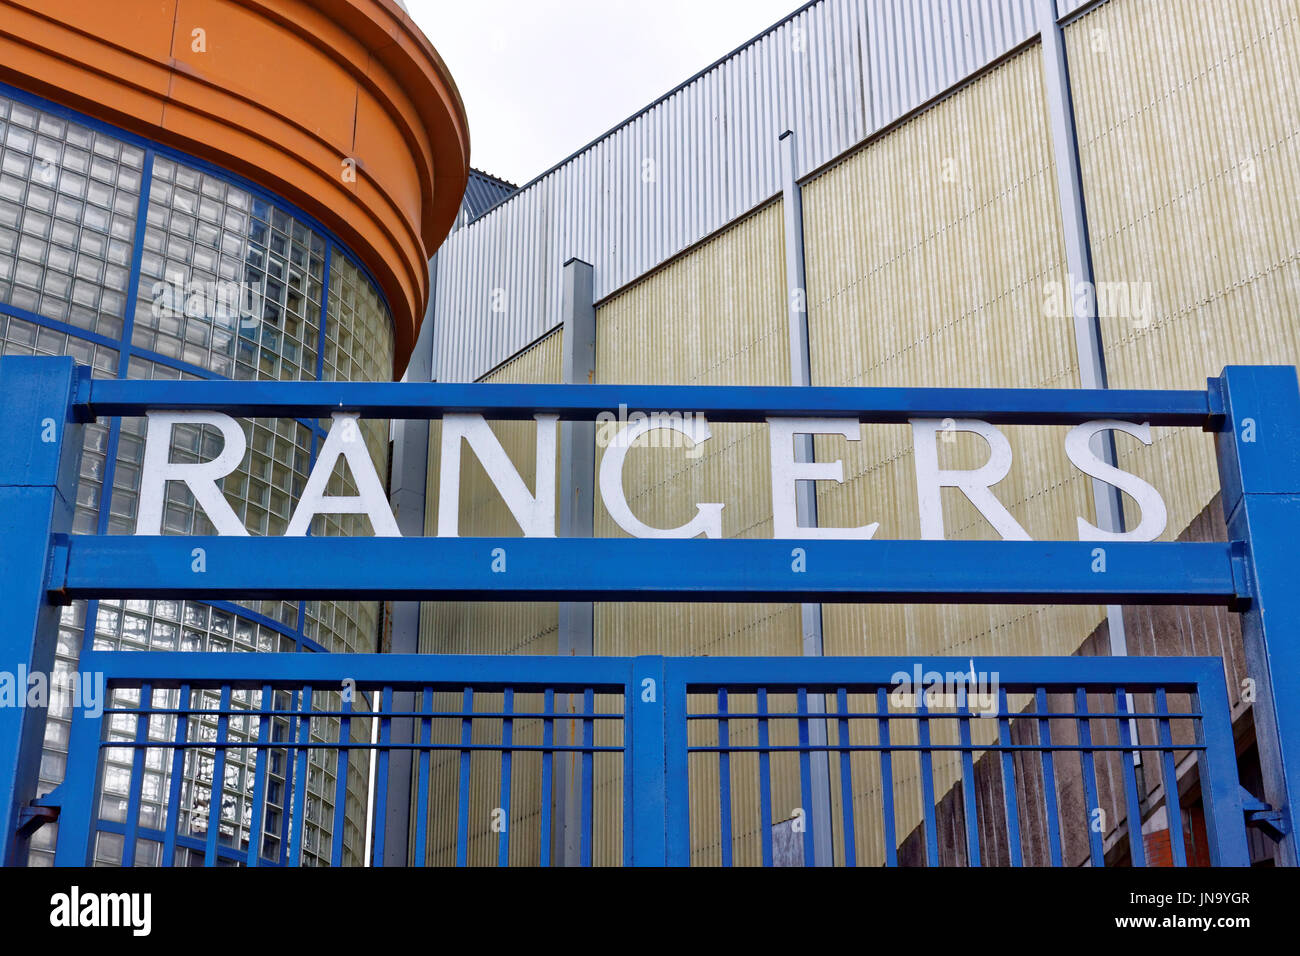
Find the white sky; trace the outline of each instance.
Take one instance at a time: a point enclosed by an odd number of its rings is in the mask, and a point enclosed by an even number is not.
[[[461,92],[469,117],[472,165],[520,186],[799,7],[804,0],[467,0],[404,0],[413,18],[443,57]]]

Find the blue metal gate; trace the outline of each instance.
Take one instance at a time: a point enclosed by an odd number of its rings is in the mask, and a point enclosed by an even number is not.
[[[1267,805],[1251,804],[1276,832],[1282,862],[1293,863],[1300,757],[1300,593],[1292,584],[1300,522],[1300,396],[1294,368],[1229,368],[1203,391],[649,387],[92,380],[67,359],[4,359],[0,395],[11,429],[0,449],[0,572],[8,588],[0,622],[0,650],[20,671],[50,672],[59,605],[74,599],[179,595],[199,599],[294,597],[529,600],[826,601],[1219,604],[1242,612]],[[547,862],[554,819],[550,782],[561,771],[580,783],[582,862],[808,862],[816,816],[807,813],[811,756],[830,757],[836,852],[843,862],[942,862],[935,807],[955,794],[959,862],[1103,863],[1102,830],[1064,806],[1104,811],[1097,766],[1105,760],[1123,784],[1108,806],[1138,819],[1130,754],[1144,750],[1157,758],[1169,811],[1177,810],[1176,763],[1197,760],[1212,859],[1244,863],[1243,798],[1236,776],[1221,662],[1182,658],[910,660],[849,659],[588,659],[87,653],[81,669],[104,674],[119,697],[105,716],[76,715],[65,786],[44,801],[34,801],[44,709],[0,707],[0,829],[7,863],[19,860],[26,833],[60,809],[59,862],[85,862],[116,840],[119,862],[362,862],[384,844],[382,825],[369,837],[348,830],[347,802],[373,810],[405,795],[385,793],[386,775],[362,795],[348,790],[350,760],[382,763],[401,747],[417,754],[414,858],[420,862]],[[897,424],[918,418],[1037,424],[1114,420],[1199,428],[1216,436],[1229,543],[745,540],[117,537],[68,534],[81,421],[171,409],[210,409],[241,416],[324,417],[341,409],[372,417],[434,418],[456,411],[514,420],[542,413],[584,421],[618,405],[698,411],[719,422],[818,416]],[[997,703],[983,720],[969,706],[979,681],[954,680],[956,702],[901,692],[897,676],[919,665],[943,674],[997,674]],[[205,810],[184,770],[192,759],[210,790]],[[518,834],[523,780],[536,847]],[[1065,766],[1082,797],[1062,803],[1058,786]],[[478,765],[493,766],[494,798],[487,807]],[[1130,827],[1128,860],[1143,862],[1140,835]],[[403,721],[417,735],[407,744],[390,736]],[[508,575],[491,566],[503,548],[510,554]],[[807,559],[793,574],[792,547]],[[1173,826],[1175,858],[1186,855]]]
[[[83,665],[106,675],[115,703],[100,716],[77,716],[66,783],[42,802],[61,809],[57,863],[301,864],[314,825],[333,839],[320,861],[365,863],[364,853],[345,854],[348,761],[374,759],[377,781],[367,809],[382,820],[390,801],[410,801],[387,788],[387,759],[403,747],[417,752],[414,859],[419,862],[550,865],[554,832],[553,780],[569,761],[581,783],[580,861],[650,865],[775,863],[773,821],[794,811],[795,864],[813,865],[811,756],[827,752],[835,765],[839,797],[831,821],[840,862],[898,866],[898,796],[912,786],[925,863],[938,864],[936,764],[952,757],[962,808],[964,862],[979,866],[994,844],[1012,866],[1026,862],[1026,821],[1043,820],[1040,863],[1103,865],[1097,763],[1110,759],[1125,782],[1121,808],[1129,821],[1142,819],[1132,754],[1143,751],[1160,768],[1172,818],[1179,819],[1176,757],[1193,753],[1198,765],[1212,862],[1223,865],[1247,864],[1244,818],[1220,660],[1200,658],[980,658],[975,660],[858,658],[550,658],[302,654],[280,655],[97,652],[85,655]],[[330,754],[335,781],[331,813],[322,818],[311,810],[307,761],[311,750]],[[1001,784],[999,805],[977,808],[975,763],[991,760]],[[944,698],[907,690],[898,677],[919,672],[958,677]],[[196,815],[192,765],[202,756],[213,762],[205,813]],[[791,807],[774,807],[774,765],[791,784]],[[1140,826],[1129,827],[1128,860],[1141,867],[1145,857]],[[277,799],[271,791],[276,759],[288,768],[291,792]],[[436,755],[450,755],[443,799],[433,799]],[[1060,785],[1068,767],[1083,799],[1062,802]],[[416,725],[413,744],[394,745],[394,723]],[[384,831],[378,828],[368,855],[376,866],[385,860]],[[810,743],[810,726],[825,719],[831,727],[825,744]],[[1181,828],[1173,828],[1175,862],[1186,863]],[[1134,720],[1154,725],[1139,744],[1129,734]],[[228,773],[232,757],[250,771],[248,780]],[[899,764],[909,759],[919,772],[905,782]],[[576,725],[573,744],[560,744],[565,723]],[[312,724],[329,724],[328,739],[313,739]],[[415,701],[410,709],[394,702],[405,693]],[[1085,808],[1071,818],[1062,803]],[[374,731],[354,736],[358,722]],[[808,704],[824,696],[825,711]]]

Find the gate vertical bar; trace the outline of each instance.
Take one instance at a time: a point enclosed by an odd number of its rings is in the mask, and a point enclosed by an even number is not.
[[[625,750],[631,755],[624,758],[625,836],[624,860],[632,866],[665,866],[668,861],[665,664],[663,657],[647,656],[633,659],[631,679],[625,692]]]
[[[1243,549],[1240,568],[1250,600],[1242,617],[1243,640],[1249,676],[1255,681],[1254,717],[1265,795],[1270,807],[1281,812],[1284,833],[1276,845],[1275,860],[1279,865],[1298,865],[1297,814],[1300,809],[1300,592],[1295,587],[1295,546],[1300,537],[1300,392],[1294,367],[1228,367],[1209,386],[1222,397],[1223,419],[1216,436],[1222,500],[1229,538]]]
[[[1202,679],[1198,681],[1192,707],[1202,715],[1196,722],[1196,741],[1202,748],[1198,755],[1198,768],[1203,795],[1208,794],[1202,801],[1210,847],[1211,866],[1250,866],[1250,856],[1245,829],[1242,789],[1234,756],[1236,751],[1231,723],[1231,709],[1225,686],[1222,666],[1211,665]]]
[[[791,384],[798,386],[811,386],[811,366],[801,188],[797,181],[794,132],[787,130],[779,136],[781,165]],[[810,754],[810,804],[807,808],[809,831],[813,836],[813,866],[833,866],[833,844],[829,752],[823,749]],[[824,656],[822,611],[821,604],[805,603],[800,606],[803,656]],[[796,521],[802,527],[817,527],[817,508],[815,483],[807,481],[796,483]],[[812,435],[795,435],[794,457],[799,462],[815,461],[814,441]],[[828,738],[826,720],[811,720],[807,725],[810,745],[825,748]],[[825,695],[813,694],[807,700],[810,713],[825,713]],[[769,828],[771,820],[762,823]]]
[[[6,440],[0,444],[0,578],[8,589],[0,616],[0,668],[23,677],[18,692],[26,696],[29,675],[52,676],[58,635],[59,611],[46,594],[51,562],[57,555],[52,536],[71,531],[82,438],[81,423],[73,421],[71,406],[81,374],[71,358],[7,357],[0,360],[0,405],[6,416]],[[37,793],[49,694],[33,706],[0,707],[0,848],[6,865],[24,864],[29,833],[21,832],[24,810]]]

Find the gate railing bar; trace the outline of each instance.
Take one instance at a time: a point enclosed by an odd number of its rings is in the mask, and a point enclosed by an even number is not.
[[[1145,849],[1141,825],[1142,813],[1137,783],[1136,760],[1121,759],[1121,771],[1123,776],[1128,836],[1130,854],[1134,866],[1145,866]],[[1117,726],[1120,742],[1123,747],[1129,748],[1137,737],[1131,730],[1136,726],[1130,714],[1128,719],[1118,719]],[[1117,711],[1122,715],[1131,708],[1131,696],[1124,687],[1117,687],[1114,696]],[[1204,743],[1198,734],[1198,745]]]
[[[878,719],[878,739],[882,748],[880,762],[882,782],[882,818],[887,866],[894,867],[898,866],[895,812],[893,804],[894,781],[893,781],[890,727],[888,719]],[[877,718],[888,713],[888,691],[881,687],[876,693],[877,707]]]
[[[289,812],[291,829],[289,847],[289,865],[300,866],[306,816],[306,797],[313,689],[312,684],[304,684],[299,691],[299,713],[295,718],[296,724],[290,736],[293,744],[289,751],[289,762],[294,768],[295,775],[292,791],[292,806]]]
[[[1163,749],[1160,753],[1165,795],[1165,804],[1173,859],[1175,866],[1187,866],[1178,783],[1170,723],[1167,717],[1160,717],[1157,721],[1159,741]],[[1157,712],[1167,711],[1167,693],[1163,686],[1155,691]]]
[[[1045,688],[1035,688],[1035,713],[1037,717],[1038,742],[1041,752],[1044,810],[1047,821],[1047,829],[1051,866],[1062,866],[1063,856],[1060,837],[1059,793],[1057,788],[1050,723],[1050,715]]]
[[[1005,749],[1001,754],[1003,793],[1003,805],[1007,827],[1008,846],[1012,865],[1018,867],[1023,865],[1018,802],[1016,791],[1015,755]],[[1010,745],[1011,741],[1007,694],[1006,689],[998,688],[998,744],[1004,748]]]
[[[958,720],[962,770],[961,782],[966,828],[967,861],[969,866],[976,867],[981,866],[980,840],[979,840],[976,790],[972,738],[970,727],[970,714],[968,705],[963,703],[959,706],[957,716]]]
[[[419,738],[420,750],[417,762],[415,845],[416,863],[422,863],[427,852],[429,823],[428,818],[430,793],[432,752],[428,747],[432,741],[432,724],[430,719],[422,717],[420,721]],[[421,698],[423,711],[428,712],[433,710],[433,688],[425,686]]]
[[[215,755],[213,774],[209,790],[209,805],[207,819],[207,845],[205,855],[205,867],[216,867],[218,860],[218,850],[224,804],[226,749],[229,721],[228,713],[221,713],[217,720],[217,738],[214,745]],[[224,711],[229,711],[231,692],[229,686],[222,686],[219,707]]]
[[[128,867],[133,865],[136,851],[136,837],[139,821],[139,814],[142,795],[146,751],[145,747],[139,747],[133,752],[129,789],[127,812],[127,827],[124,839],[122,865]],[[135,741],[148,744],[150,718],[146,712],[142,712],[135,722]],[[138,690],[142,707],[152,700],[151,684],[144,682]]]
[[[756,696],[756,709],[759,752],[760,813],[762,821],[772,821],[771,777],[769,743],[770,730],[767,715],[767,692],[765,688],[760,688]],[[773,840],[771,825],[762,827],[762,857],[764,866],[772,866],[774,861]]]
[[[461,728],[461,742],[459,768],[457,842],[457,866],[466,866],[468,858],[470,778],[472,737],[472,719],[474,690],[470,687],[465,687],[463,693]]]
[[[845,866],[856,866],[856,852],[854,822],[851,754],[847,749],[841,749],[840,763],[841,800],[843,824],[843,848]],[[849,727],[847,690],[842,687],[836,693],[838,743],[843,746],[851,743]]]
[[[187,741],[189,718],[189,710],[176,714],[176,723],[173,740],[173,746],[164,842],[162,852],[162,866],[172,866],[174,862],[186,757],[185,745]],[[184,682],[179,688],[179,700],[185,708],[189,708],[191,700],[191,686]]]
[[[343,410],[366,418],[437,419],[451,413],[476,413],[495,420],[530,420],[539,413],[570,421],[591,421],[602,413],[619,408],[700,412],[715,421],[760,423],[771,417],[852,417],[864,423],[905,424],[911,418],[977,418],[995,424],[1075,424],[1102,419],[1146,421],[1153,425],[1217,428],[1223,413],[1217,394],[1207,390],[1128,390],[779,386],[700,386],[373,382],[281,382],[209,380],[178,382],[120,379],[85,379],[79,383],[72,408],[86,418],[143,416],[147,411],[217,409],[242,417],[326,418]]]
[[[937,838],[936,801],[933,774],[933,764],[929,715],[929,710],[922,694],[917,698],[916,717],[920,771],[921,775],[923,823],[927,867],[936,867],[940,864]],[[895,746],[895,751],[906,750],[904,746]]]
[[[1079,743],[1080,764],[1088,826],[1089,854],[1091,866],[1104,867],[1105,855],[1103,838],[1105,827],[1103,821],[1095,816],[1105,812],[1100,805],[1094,755],[1097,750],[1110,749],[1103,747],[1094,747],[1092,740],[1092,729],[1088,712],[1087,689],[1079,689],[1075,691],[1076,711],[1076,731]]]
[[[58,555],[48,583],[48,598],[57,604],[83,598],[276,599],[280,598],[478,600],[718,601],[1097,604],[1122,603],[1236,606],[1241,597],[1230,543],[1164,542],[723,539],[362,537],[104,536],[58,536]],[[796,545],[806,553],[806,569],[792,572],[790,556]],[[492,570],[498,548],[509,556],[509,574]],[[203,549],[205,571],[194,571],[195,548]],[[1104,549],[1105,573],[1095,571],[1098,549]]]
[[[246,864],[252,868],[260,865],[263,834],[263,820],[266,808],[268,761],[268,751],[271,729],[277,715],[263,712],[259,714],[258,741],[254,766],[254,788],[252,802],[252,815],[248,849],[246,855]],[[264,684],[261,691],[261,700],[264,707],[269,703],[274,707],[274,692],[271,684]],[[173,783],[178,782],[179,772],[174,770]],[[188,702],[188,695],[182,692],[182,701]]]

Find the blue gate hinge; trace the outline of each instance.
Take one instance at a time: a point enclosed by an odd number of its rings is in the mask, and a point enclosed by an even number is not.
[[[1241,791],[1242,804],[1246,819],[1246,825],[1255,827],[1263,831],[1274,840],[1279,840],[1291,831],[1285,815],[1280,809],[1274,809],[1242,786]]]

